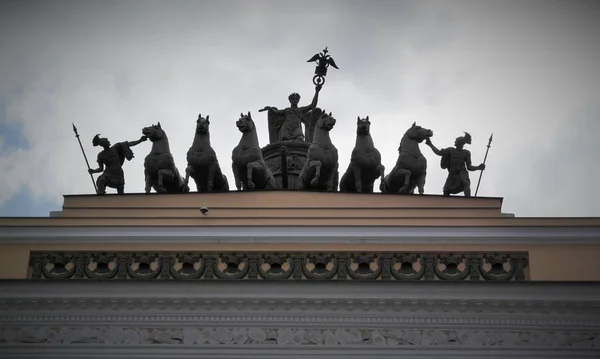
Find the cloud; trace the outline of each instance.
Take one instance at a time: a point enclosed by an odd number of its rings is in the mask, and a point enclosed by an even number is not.
[[[91,146],[91,138],[98,132],[115,142],[140,138],[141,128],[159,121],[167,132],[178,168],[183,172],[198,113],[210,114],[212,142],[225,173],[231,180],[230,155],[240,138],[234,123],[240,112],[252,111],[262,146],[268,142],[266,115],[256,111],[266,105],[285,107],[288,93],[300,92],[303,104],[310,102],[314,89],[311,82],[314,65],[305,61],[327,45],[341,70],[330,69],[319,103],[339,120],[331,136],[340,152],[340,169],[345,171],[354,142],[356,116],[371,116],[373,136],[388,172],[396,162],[399,139],[413,121],[434,130],[434,143],[440,147],[450,146],[464,130],[474,135],[471,150],[475,164],[482,160],[490,132],[495,134],[479,195],[505,197],[504,210],[519,215],[600,215],[598,192],[592,182],[599,175],[594,154],[576,144],[594,142],[593,124],[600,105],[600,46],[597,41],[599,5],[583,1],[556,2],[543,7],[523,2],[415,2],[381,1],[371,4],[356,1],[300,2],[259,1],[197,2],[133,2],[23,1],[0,4],[0,74],[0,102],[6,111],[2,126],[20,129],[29,146],[7,145],[6,134],[2,129],[4,148],[0,153],[0,172],[12,174],[0,178],[0,205],[24,190],[33,198],[60,203],[62,194],[93,192],[78,145],[71,130],[72,121],[78,127],[88,158],[94,162],[98,149]],[[133,148],[136,158],[125,164],[126,192],[143,192],[143,159],[151,147],[147,142]],[[441,193],[446,174],[439,167],[439,159],[425,146],[422,150],[429,161],[427,193]],[[552,188],[550,178],[558,178],[565,183]],[[559,159],[559,172],[552,166],[554,158]],[[478,172],[470,176],[475,187]],[[573,177],[566,173],[585,173]]]

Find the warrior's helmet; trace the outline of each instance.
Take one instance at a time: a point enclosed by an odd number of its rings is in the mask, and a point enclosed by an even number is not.
[[[94,146],[98,146],[100,141],[100,134],[96,134],[92,140],[93,147]]]
[[[466,134],[463,136],[457,137],[456,139],[456,143],[459,144],[471,144],[471,141],[472,139],[470,134],[466,132],[463,132]]]

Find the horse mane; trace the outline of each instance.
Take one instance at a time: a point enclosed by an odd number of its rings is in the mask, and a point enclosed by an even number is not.
[[[405,141],[408,137],[408,133],[411,129],[412,127],[408,129],[404,134],[400,142],[399,149],[400,150],[402,149],[405,143]]]
[[[333,117],[331,113],[327,113],[325,109],[322,109],[319,114],[319,116],[316,122],[317,124],[320,122],[324,122],[326,118],[330,118]]]
[[[251,123],[252,123],[253,130],[256,130],[256,126],[254,120],[249,116],[245,116],[245,119]]]

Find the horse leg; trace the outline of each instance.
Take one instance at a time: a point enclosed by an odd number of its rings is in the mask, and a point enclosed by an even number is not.
[[[314,167],[315,169],[315,174],[313,178],[310,183],[312,187],[314,187],[318,185],[320,179],[322,163],[321,161],[312,161],[309,163],[309,167]]]
[[[385,177],[381,178],[380,189],[381,192],[384,193],[388,193],[388,182],[387,184],[388,179],[390,176],[390,174],[388,174],[387,177]]]
[[[239,192],[242,188],[242,183],[238,167],[234,162],[232,165],[232,169],[234,176],[234,180],[236,188]]]
[[[276,185],[274,176],[273,175],[269,170],[266,164],[266,162],[264,166],[265,167],[261,167],[262,170],[261,170],[265,177],[267,177],[267,181],[265,186],[264,189],[276,189]]]
[[[253,181],[253,171],[254,169],[259,170],[262,168],[258,162],[249,162],[247,165],[247,188],[252,189],[256,187],[254,182]]]
[[[229,185],[227,177],[224,174],[220,173],[220,175],[222,179],[222,185],[219,186],[220,190],[224,192],[228,192],[229,190]]]
[[[412,174],[410,170],[406,169],[398,169],[396,173],[396,177],[400,177],[400,175],[404,175],[404,185],[398,190],[398,194],[405,194],[408,192],[410,179],[411,175]]]
[[[164,187],[164,181],[166,176],[167,180],[171,175],[171,171],[170,171],[166,169],[162,169],[158,171],[157,191],[159,193],[164,193],[167,191]]]
[[[226,180],[225,176],[224,176],[218,163],[218,161],[215,165],[214,183],[213,190],[213,191],[217,191],[221,192],[223,191],[227,191],[226,186],[227,188]]]
[[[208,168],[207,173],[207,192],[212,192],[213,190],[215,179],[216,170],[217,164],[215,163],[211,163]]]
[[[336,165],[336,166],[330,175],[329,180],[328,178],[326,190],[330,192],[335,192],[337,189],[336,182],[336,178],[338,171],[338,166],[340,165]]]
[[[376,171],[379,172],[380,176],[380,187],[379,187],[381,192],[384,192],[385,186],[385,166],[384,166],[381,164],[380,164],[376,167]]]
[[[349,192],[348,184],[351,179],[350,176],[351,178],[350,172],[351,174],[351,168],[349,168],[344,174],[340,182],[340,192]]]
[[[193,172],[193,167],[190,165],[186,167],[185,171],[186,175],[184,180],[184,184],[187,185],[188,185],[190,176],[194,171]]]
[[[424,188],[426,181],[426,173],[423,173],[418,177],[416,181],[416,186],[417,184],[419,194],[422,195],[424,194]]]
[[[363,186],[362,179],[362,175],[360,166],[356,165],[354,166],[353,167],[353,172],[354,176],[355,188],[356,192],[362,192],[362,184]]]
[[[307,186],[306,185],[306,178],[307,178],[309,174],[309,170],[308,163],[306,163],[303,167],[298,177],[298,190],[305,190]]]
[[[152,187],[152,183],[151,178],[148,172],[146,170],[145,172],[145,193],[150,193]]]
[[[178,179],[174,179],[181,185],[179,187],[182,193],[187,193],[190,191],[190,187],[184,182],[182,177],[178,175]],[[199,186],[195,186],[197,187],[197,190],[199,190]]]

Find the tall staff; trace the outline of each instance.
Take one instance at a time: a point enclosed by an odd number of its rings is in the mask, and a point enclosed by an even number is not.
[[[486,152],[484,158],[483,164],[485,165],[488,153],[491,146],[491,143],[493,139],[493,133],[492,133],[489,139],[487,146]],[[481,180],[483,172],[483,169],[480,173],[480,174],[474,197],[476,197],[478,192],[479,187]]]
[[[88,170],[92,169],[91,168],[89,164],[88,160],[81,142],[79,136],[78,131],[74,124],[72,124],[73,130],[80,146],[81,150],[85,160]],[[92,174],[88,172],[90,176],[96,193],[98,193],[97,186]]]

